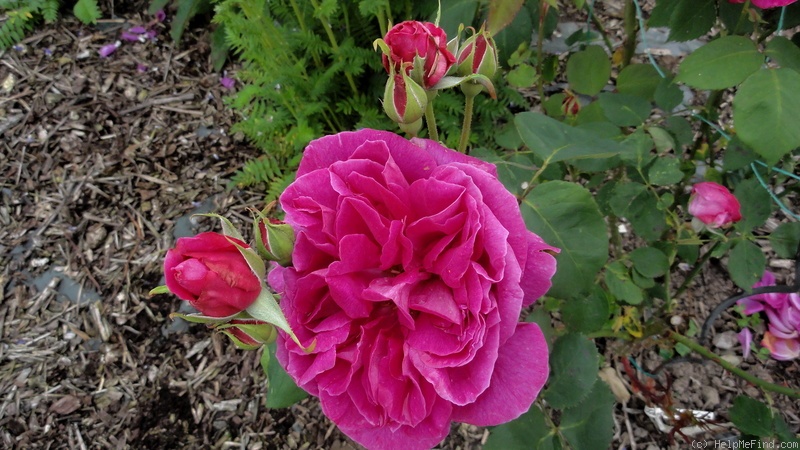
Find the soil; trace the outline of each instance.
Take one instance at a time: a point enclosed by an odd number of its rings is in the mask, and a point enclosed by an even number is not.
[[[238,351],[222,336],[168,317],[183,306],[174,296],[147,297],[150,289],[161,284],[162,257],[178,236],[214,229],[212,219],[188,219],[192,212],[220,211],[237,223],[248,221],[248,208],[264,203],[259,190],[227,189],[230,176],[245,161],[260,154],[241,137],[228,133],[237,116],[223,101],[230,91],[222,86],[210,63],[207,30],[189,29],[179,47],[170,42],[162,24],[157,41],[124,43],[108,58],[98,57],[99,48],[115,41],[121,30],[148,22],[141,4],[103,14],[113,18],[89,28],[69,18],[38,28],[17,47],[0,54],[0,132],[3,136],[0,154],[0,447],[26,449],[171,449],[188,448],[341,449],[358,448],[324,416],[313,398],[286,409],[265,408],[265,379],[259,364],[259,352]],[[678,407],[715,411],[724,423],[733,398],[741,394],[764,400],[763,393],[713,364],[682,363],[669,366],[675,403]],[[636,394],[616,407],[614,448],[647,449],[670,448],[669,438],[644,415],[645,401]],[[724,276],[723,261],[715,261],[681,299],[675,313],[675,323],[702,322],[715,305],[737,290]],[[714,349],[766,380],[797,387],[800,363],[742,358],[737,345]],[[657,344],[628,349],[599,339],[610,375],[631,390],[630,381],[616,355],[633,354],[643,370],[652,370],[662,362]],[[440,449],[480,449],[490,430],[456,423]],[[776,394],[770,399],[794,431],[800,426],[800,405]],[[715,335],[737,330],[733,316],[725,315],[716,324]],[[716,439],[736,432],[728,426],[703,435]],[[792,282],[786,270],[779,282]]]

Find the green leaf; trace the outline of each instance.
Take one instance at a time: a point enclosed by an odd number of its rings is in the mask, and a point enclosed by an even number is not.
[[[585,50],[572,54],[567,63],[566,74],[570,87],[576,92],[587,95],[595,95],[599,93],[608,82],[611,72],[611,63],[610,59],[603,48],[598,46],[588,46]]]
[[[648,171],[648,178],[651,184],[658,186],[667,186],[677,184],[683,179],[684,175],[680,168],[680,162],[676,157],[668,156],[664,156],[655,160],[655,161]]]
[[[642,290],[634,283],[626,266],[621,261],[615,261],[607,266],[604,278],[605,283],[610,293],[619,300],[633,305],[640,304],[644,299]]]
[[[617,185],[609,203],[615,215],[626,218],[631,222],[637,234],[649,242],[657,241],[666,228],[666,214],[658,208],[658,200],[652,192],[648,191],[646,187],[640,183],[628,182]]]
[[[773,429],[773,414],[767,406],[761,402],[752,398],[744,396],[737,396],[734,400],[733,405],[729,411],[730,419],[739,430],[746,434],[761,437],[771,436]]]
[[[536,308],[525,318],[525,322],[537,324],[541,330],[544,336],[549,349],[552,349],[552,345],[556,337],[556,332],[552,324],[552,319],[550,313],[548,313],[546,309],[540,305]]]
[[[518,88],[526,88],[531,86],[536,83],[537,77],[536,71],[530,64],[523,63],[509,71],[507,75],[506,75],[508,83],[512,86]]]
[[[741,36],[725,36],[710,42],[688,55],[680,65],[676,81],[681,82],[698,89],[724,89],[738,85],[759,69],[764,62],[764,56],[758,52],[755,44],[751,39]]]
[[[668,272],[670,264],[667,255],[659,249],[652,247],[641,247],[632,251],[629,256],[636,270],[645,277],[654,278],[662,276]]]
[[[553,285],[547,295],[564,299],[575,297],[593,285],[595,277],[607,259],[608,239],[605,222],[590,192],[577,184],[561,181],[550,181],[534,188],[521,204],[521,211],[528,228],[534,231],[548,243],[562,249],[556,257],[558,269],[553,279]]]
[[[655,156],[651,152],[655,144],[653,140],[640,129],[630,135],[622,142],[623,152],[620,153],[620,157],[626,164],[639,169],[646,167]]]
[[[189,22],[197,12],[200,5],[203,0],[180,0],[178,3],[178,8],[171,25],[170,34],[174,42],[180,42],[181,37]]]
[[[797,125],[797,120],[800,115],[800,73],[790,69],[762,69],[751,76],[741,84],[733,102],[733,113],[736,130],[742,141],[762,157],[767,164],[773,165],[784,155],[800,146],[800,129]]]
[[[293,380],[278,362],[275,357],[276,343],[272,343],[264,348],[261,359],[261,365],[268,379],[268,386],[266,404],[267,408],[286,408],[291,406],[308,396],[306,392],[297,386]]]
[[[600,287],[594,288],[591,294],[585,297],[575,297],[566,301],[561,308],[561,316],[568,329],[576,332],[589,333],[600,330],[608,320],[610,312],[609,303],[605,293]]]
[[[674,83],[671,77],[666,77],[661,80],[654,94],[654,98],[657,105],[666,112],[670,112],[683,103],[683,92],[678,85]]]
[[[723,154],[723,170],[728,172],[738,170],[748,166],[753,162],[759,158],[755,153],[742,143],[738,136],[734,136],[725,150]]]
[[[716,0],[676,0],[672,11],[670,15],[669,24],[670,31],[669,40],[676,41],[685,41],[701,37],[709,31],[716,21]]]
[[[530,449],[535,450],[555,450],[554,444],[555,430],[549,427],[541,410],[534,404],[529,411],[512,421],[493,428],[483,448],[487,450]]]
[[[528,8],[525,8],[516,15],[510,25],[506,27],[500,32],[493,36],[498,50],[498,54],[501,62],[505,67],[511,65],[508,59],[522,44],[526,45],[530,44],[531,36],[533,34],[534,26]],[[451,33],[447,36],[454,36]]]
[[[741,209],[742,220],[736,223],[736,228],[743,232],[748,232],[757,227],[762,225],[769,217],[772,211],[772,203],[770,195],[762,185],[754,177],[743,181],[737,185],[734,191],[734,195],[740,203]]]
[[[493,35],[498,33],[511,23],[522,7],[524,3],[524,0],[505,0],[501,1],[494,1],[489,3],[489,9],[486,24],[486,29]]]
[[[779,63],[781,67],[800,71],[800,48],[788,39],[782,36],[774,36],[767,45],[766,51],[766,55]]]
[[[101,12],[97,4],[97,0],[78,0],[73,7],[73,14],[84,24],[95,24],[101,16]]]
[[[760,247],[748,240],[743,240],[736,244],[730,252],[728,268],[732,281],[739,287],[748,292],[752,289],[752,285],[760,279],[764,272],[766,264],[766,259]]]
[[[619,93],[638,96],[650,100],[654,100],[654,95],[658,86],[663,81],[655,67],[650,64],[630,64],[623,69],[619,74],[617,80],[617,89]]]
[[[211,37],[211,53],[210,58],[215,71],[218,72],[222,70],[228,56],[229,48],[226,38],[225,23],[218,24]]]
[[[680,0],[657,0],[649,19],[647,23],[649,27],[668,27],[673,10]]]
[[[479,4],[478,0],[441,0],[440,5],[442,10],[437,10],[429,20],[435,23],[437,15],[441,14],[441,19],[438,24],[446,32],[447,36],[451,38],[456,36],[459,28],[462,24],[465,26],[473,26]]]
[[[603,93],[598,96],[598,101],[609,121],[621,127],[633,126],[634,127],[638,126],[645,122],[650,115],[651,111],[651,105],[646,99],[637,96],[631,95],[612,93]]]
[[[156,13],[160,10],[165,8],[169,0],[151,0],[150,4],[148,8],[148,13],[152,15]]]
[[[613,393],[605,382],[598,381],[586,399],[574,407],[565,410],[562,414],[559,429],[571,448],[576,449],[603,449],[610,448],[614,432],[614,424],[613,411],[615,400]]]
[[[548,164],[559,161],[586,158],[608,158],[622,152],[622,147],[613,140],[600,138],[594,133],[567,125],[537,112],[524,112],[516,115],[514,121],[523,143]]]
[[[575,406],[587,397],[597,380],[599,354],[592,340],[581,334],[575,333],[569,333],[559,338],[553,346],[550,358],[551,374],[544,397],[552,408],[562,409]]]
[[[800,222],[787,222],[778,226],[769,237],[772,246],[778,257],[782,258],[793,259],[796,257],[796,253],[800,244]]]
[[[663,128],[650,126],[646,129],[652,138],[658,153],[663,153],[676,148],[676,144],[674,138],[668,131]]]

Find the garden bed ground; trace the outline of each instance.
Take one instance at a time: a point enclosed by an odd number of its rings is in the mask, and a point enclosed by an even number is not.
[[[313,398],[284,411],[264,408],[265,390],[257,352],[238,352],[225,338],[200,326],[171,321],[167,316],[181,305],[172,295],[149,299],[146,292],[160,284],[162,257],[178,236],[212,228],[212,221],[189,219],[191,212],[219,211],[238,222],[248,220],[247,207],[262,205],[259,191],[224,190],[232,173],[259,152],[228,131],[237,118],[222,102],[226,91],[211,68],[205,31],[190,31],[178,48],[162,37],[156,42],[124,43],[111,58],[98,58],[99,47],[113,42],[121,29],[148,21],[132,9],[115,11],[117,18],[89,28],[69,19],[37,30],[18,47],[0,56],[0,135],[0,315],[0,447],[26,449],[49,448],[175,449],[180,448],[304,448],[343,449],[356,447],[320,411]],[[711,364],[684,363],[668,368],[674,378],[673,391],[677,406],[716,411],[724,422],[733,397],[743,394],[762,399],[759,391]],[[643,412],[645,402],[635,397],[616,408],[615,448],[657,449],[669,447],[667,435],[657,430]],[[720,269],[717,261],[679,301],[675,320],[702,322],[716,303],[737,291]],[[800,364],[740,359],[738,344],[723,344],[717,350],[767,380],[797,386]],[[600,340],[608,365],[621,375],[619,360],[612,355],[634,355],[640,363],[651,370],[660,363],[653,347],[616,348]],[[472,426],[456,425],[441,448],[478,449],[490,431]],[[800,426],[800,405],[775,395],[774,402],[794,431]],[[729,316],[718,322],[716,334],[738,331]],[[724,427],[705,437],[731,435]]]

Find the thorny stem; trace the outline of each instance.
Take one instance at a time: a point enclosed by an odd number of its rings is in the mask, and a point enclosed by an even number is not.
[[[710,93],[704,106],[704,110],[706,114],[706,119],[712,122],[716,122],[716,114],[711,113],[715,113],[723,96],[722,97],[723,90],[715,90]],[[700,134],[700,139],[696,142],[691,155],[692,159],[694,159],[697,151],[700,147],[703,138],[706,138],[711,126],[704,121],[701,121]],[[711,163],[708,167],[713,167],[713,159],[709,159]],[[709,156],[713,156],[711,150],[709,150]],[[708,149],[711,149],[710,144]]]
[[[720,245],[721,241],[716,241],[708,251],[702,255],[702,257],[696,262],[694,266],[681,285],[676,291],[673,297],[677,298],[687,289],[689,285],[697,274],[702,270],[702,268],[717,248]]]
[[[537,86],[540,104],[544,102],[544,91],[543,68],[543,56],[544,24],[549,5],[545,0],[540,0],[539,5],[539,20],[537,46],[537,73],[538,77]]]
[[[621,68],[623,68],[629,65],[635,52],[636,44],[637,29],[636,10],[633,1],[635,0],[626,0],[624,14],[624,20],[625,38]]]
[[[467,154],[467,147],[471,131],[471,127],[473,112],[473,108],[475,95],[465,94],[465,108],[464,117],[460,139],[458,147],[459,152]]]
[[[588,2],[585,5],[591,20],[594,26],[600,31],[601,35],[609,53],[612,54],[614,53],[614,46],[610,39],[603,23],[598,19]]]
[[[425,94],[428,94],[428,102],[426,108],[425,115],[426,125],[428,129],[428,138],[435,141],[439,141],[439,138],[433,106],[433,101],[436,95],[435,91],[429,91]]]
[[[716,363],[724,369],[757,386],[766,391],[778,393],[795,398],[800,398],[800,390],[790,388],[767,382],[740,369],[693,340],[674,331],[668,331],[668,337],[675,341],[684,345],[700,355]]]

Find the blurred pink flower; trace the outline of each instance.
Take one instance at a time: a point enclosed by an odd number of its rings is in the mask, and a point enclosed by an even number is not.
[[[348,436],[370,449],[430,449],[448,435],[452,420],[486,427],[510,421],[528,410],[548,377],[548,352],[544,336],[536,324],[519,322],[520,311],[548,291],[557,265],[553,254],[559,251],[525,228],[516,199],[498,180],[495,166],[423,139],[407,140],[393,133],[366,129],[319,138],[306,147],[295,180],[279,198],[288,222],[297,232],[291,267],[275,267],[269,274],[270,285],[282,295],[281,307],[302,344],[317,343],[309,354],[282,333],[277,346],[277,359],[299,386],[319,397],[323,411]]]
[[[100,57],[102,58],[106,58],[110,56],[112,54],[120,47],[121,43],[120,41],[116,41],[116,42],[112,44],[108,44],[102,47],[101,48],[98,52]]]
[[[800,356],[800,293],[771,293],[751,296],[737,303],[744,306],[744,314],[749,315],[763,311],[767,318],[767,330],[760,344],[769,349],[773,358],[780,360],[791,360]],[[752,287],[775,286],[775,276],[769,272],[765,272],[761,280]]]
[[[229,89],[233,89],[235,86],[235,80],[232,78],[225,76],[224,76],[220,78],[220,83],[224,88]]]
[[[702,182],[694,185],[692,189],[692,195],[689,201],[688,209],[689,213],[696,217],[709,227],[714,228],[723,227],[739,221],[742,217],[740,211],[740,206],[739,202],[733,194],[725,187],[713,182]]]

